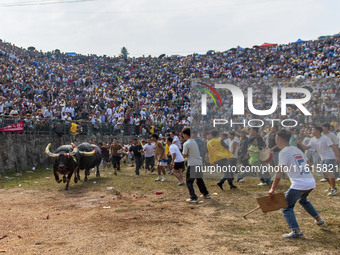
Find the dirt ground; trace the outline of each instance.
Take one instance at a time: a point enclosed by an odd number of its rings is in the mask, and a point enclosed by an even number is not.
[[[281,235],[289,231],[283,217],[279,212],[264,214],[258,212],[245,221],[241,216],[256,205],[242,202],[251,192],[241,188],[236,191],[227,190],[222,193],[215,186],[215,182],[207,181],[213,199],[208,200],[200,198],[200,204],[189,204],[184,201],[187,196],[186,187],[177,187],[173,178],[166,184],[155,189],[153,185],[163,185],[151,183],[147,189],[141,187],[142,178],[131,181],[131,186],[121,191],[116,187],[107,191],[108,178],[114,176],[105,172],[102,180],[93,177],[88,184],[71,184],[71,191],[62,190],[64,185],[55,183],[50,178],[38,189],[30,189],[31,185],[14,188],[0,188],[0,253],[9,254],[153,254],[310,254],[333,254],[338,254],[340,233],[339,208],[339,196],[334,206],[327,207],[333,217],[329,216],[329,229],[323,231],[313,224],[309,216],[302,212],[301,207],[297,209],[298,222],[306,222],[303,230],[308,237],[304,240],[282,240]],[[43,176],[36,182],[31,178],[33,185],[48,177]],[[130,173],[118,178],[133,178]],[[327,200],[324,206],[335,200]],[[118,179],[116,185],[123,185]]]

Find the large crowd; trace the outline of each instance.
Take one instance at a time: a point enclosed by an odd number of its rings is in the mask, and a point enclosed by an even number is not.
[[[271,128],[269,134],[255,127],[236,132],[220,133],[216,128],[208,133],[201,135],[188,127],[184,127],[179,137],[174,131],[161,135],[154,134],[148,138],[134,139],[128,144],[119,144],[116,138],[109,143],[100,144],[103,154],[103,165],[109,167],[111,159],[116,176],[121,169],[119,161],[123,160],[125,164],[132,163],[131,167],[135,167],[136,178],[140,178],[140,169],[144,168],[149,174],[144,181],[153,173],[159,175],[154,181],[167,182],[167,175],[174,175],[178,181],[177,186],[185,185],[183,175],[186,168],[186,184],[190,196],[186,201],[192,203],[198,203],[198,198],[193,185],[195,179],[203,199],[211,199],[210,195],[204,181],[204,177],[212,178],[212,174],[218,172],[223,174],[222,178],[215,184],[224,191],[224,183],[227,182],[231,190],[238,189],[234,182],[240,183],[250,176],[257,177],[260,181],[259,186],[271,187],[267,194],[274,199],[275,191],[280,181],[286,173],[292,184],[285,195],[287,205],[281,210],[292,232],[282,235],[286,238],[298,238],[303,236],[295,217],[294,208],[297,201],[314,219],[316,224],[326,228],[326,224],[307,197],[316,187],[314,176],[322,176],[321,182],[328,182],[329,187],[326,191],[328,196],[332,197],[337,195],[336,181],[340,181],[339,171],[340,155],[340,132],[336,132],[333,126],[325,122],[322,127],[317,125],[301,128],[299,132],[295,129],[290,130],[279,128],[275,126]]]
[[[0,40],[0,115],[16,116],[28,122],[34,120],[49,125],[49,120],[80,121],[87,121],[95,125],[110,125],[122,130],[124,126],[132,126],[136,134],[142,133],[165,132],[169,130],[180,130],[190,122],[190,85],[193,78],[214,78],[235,80],[247,87],[248,81],[259,78],[266,79],[276,78],[286,82],[293,79],[306,82],[313,94],[309,107],[313,113],[325,116],[338,116],[339,101],[340,55],[340,37],[335,37],[321,40],[259,48],[236,48],[223,52],[210,53],[204,55],[194,54],[186,56],[125,58],[121,57],[112,58],[106,56],[84,55],[70,56],[62,53],[58,50],[46,53],[24,49]],[[267,103],[266,97],[270,97],[269,87],[260,83],[254,89],[256,93],[254,98],[255,106],[263,106]],[[221,111],[230,110],[226,108]]]
[[[104,166],[109,166],[111,160],[116,176],[120,170],[120,160],[135,164],[135,173],[138,178],[141,168],[157,173],[156,181],[165,182],[170,173],[178,179],[178,186],[184,185],[183,172],[187,166],[186,183],[190,196],[186,201],[196,203],[198,199],[193,186],[195,179],[204,198],[209,200],[210,196],[201,174],[194,176],[195,166],[214,165],[237,167],[237,172],[225,171],[217,186],[223,190],[226,180],[230,189],[238,189],[235,183],[244,181],[249,175],[246,171],[241,171],[242,166],[254,166],[260,171],[254,172],[260,180],[259,186],[270,186],[269,196],[273,197],[282,176],[263,171],[263,165],[296,166],[300,171],[287,173],[292,184],[286,195],[288,206],[282,210],[292,232],[283,236],[296,238],[303,236],[296,221],[293,209],[297,200],[315,220],[317,225],[325,226],[325,222],[306,198],[316,185],[308,166],[322,167],[323,181],[329,182],[328,197],[337,195],[336,181],[340,181],[338,167],[340,160],[339,140],[340,136],[339,127],[340,89],[340,37],[334,37],[320,40],[280,45],[274,47],[236,48],[223,52],[210,52],[204,55],[194,54],[186,56],[126,58],[122,57],[113,58],[105,56],[69,56],[57,50],[45,53],[16,47],[12,44],[0,41],[0,115],[25,120],[26,123],[39,122],[43,125],[50,125],[51,121],[69,122],[72,133],[77,133],[77,123],[83,121],[90,123],[94,126],[110,126],[122,131],[128,126],[134,128],[134,134],[143,135],[127,144],[119,144],[117,139],[101,144]],[[192,81],[212,79],[236,82],[243,90],[251,86],[254,92],[253,98],[254,108],[269,108],[271,103],[271,88],[274,83],[280,88],[287,86],[303,86],[312,93],[312,98],[305,106],[314,118],[305,118],[296,129],[287,130],[266,126],[260,130],[255,127],[226,130],[222,133],[217,130],[196,130],[186,127],[193,122],[192,96],[197,92],[191,88]],[[228,117],[232,110],[230,95],[225,90],[221,94],[224,107],[210,107],[206,117],[195,119],[200,124],[217,116]],[[297,118],[302,114],[299,108],[290,108],[288,117]],[[271,155],[268,160],[260,159],[263,150]],[[56,126],[56,133],[61,137],[63,131],[60,124]],[[300,178],[307,174],[310,178]],[[275,118],[282,117],[278,112]],[[183,133],[176,134],[176,130]],[[337,172],[330,171],[337,168]]]

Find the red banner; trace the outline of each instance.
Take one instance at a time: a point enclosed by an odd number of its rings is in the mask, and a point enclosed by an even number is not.
[[[0,128],[0,132],[24,132],[24,121],[21,121],[21,122],[10,125],[3,128]]]

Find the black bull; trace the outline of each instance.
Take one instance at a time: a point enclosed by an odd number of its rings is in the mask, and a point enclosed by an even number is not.
[[[80,160],[79,166],[76,173],[77,173],[77,178],[80,180],[79,170],[84,170],[85,168],[85,176],[84,181],[88,181],[88,175],[90,175],[90,169],[92,168],[96,168],[96,177],[100,177],[99,165],[100,165],[102,158],[102,154],[101,149],[97,146],[92,144],[86,143],[81,143],[78,147],[80,151],[87,152],[91,152],[95,149],[95,153],[91,156],[87,157],[81,157]]]
[[[61,181],[66,182],[66,190],[69,190],[69,183],[71,179],[73,172],[75,172],[74,181],[77,184],[79,175],[75,174],[79,172],[79,162],[82,157],[91,157],[95,152],[95,150],[90,152],[84,151],[80,151],[74,144],[70,145],[63,145],[58,148],[54,153],[51,153],[49,149],[51,145],[50,143],[46,148],[45,152],[49,157],[54,158],[54,173],[55,179],[59,184]],[[63,175],[63,179],[61,180],[59,178],[59,174]]]

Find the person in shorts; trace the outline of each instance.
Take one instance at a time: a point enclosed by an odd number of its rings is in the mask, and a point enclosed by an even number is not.
[[[158,176],[159,177],[154,180],[163,182],[167,181],[166,172],[165,174],[165,169],[167,166],[167,158],[163,144],[158,140],[159,138],[160,137],[156,134],[153,134],[152,136],[152,140],[155,144],[155,154],[157,155],[156,157],[158,161],[157,166]],[[162,179],[161,174],[163,174],[163,178]]]
[[[316,171],[322,171],[325,179],[326,179],[330,186],[327,191],[329,196],[334,196],[337,194],[337,190],[335,182],[334,171],[335,173],[337,164],[340,160],[336,146],[327,136],[322,134],[323,128],[317,125],[312,128],[312,132],[313,138],[309,142],[308,146],[303,145],[300,141],[299,144],[306,150],[311,149],[309,148],[314,148],[320,156],[321,160],[321,164],[316,167]]]
[[[173,144],[173,139],[170,137],[167,138],[167,143],[169,146],[169,151],[172,157],[171,165],[173,168],[172,173],[173,171],[173,175],[179,180],[178,186],[182,186],[184,183],[182,174],[182,170],[184,167],[184,159],[177,145]]]

